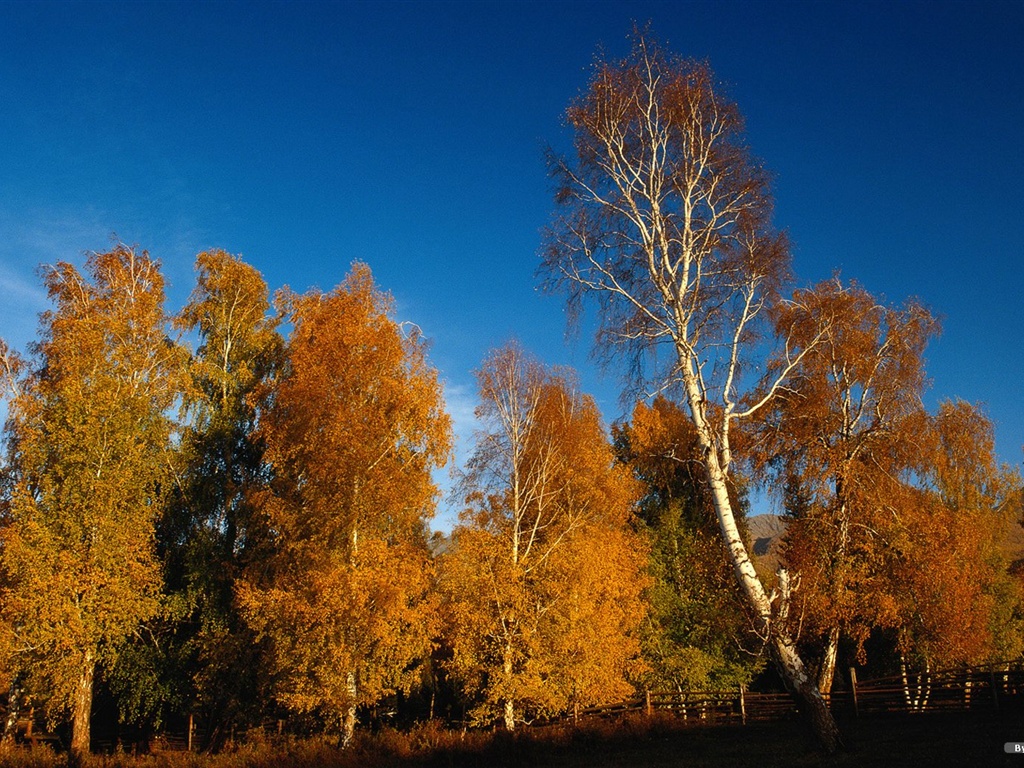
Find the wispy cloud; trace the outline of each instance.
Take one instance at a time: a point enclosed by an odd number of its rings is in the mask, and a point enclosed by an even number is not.
[[[0,263],[6,264],[13,263],[18,266],[54,263],[59,260],[73,260],[85,251],[102,247],[110,241],[111,232],[101,212],[91,207],[69,211],[56,209],[22,212],[17,219],[7,216],[0,220],[6,235],[6,245],[0,246]]]
[[[52,209],[51,211],[23,211],[15,215],[10,211],[0,212],[0,230],[5,234],[0,243],[0,288],[4,309],[3,323],[0,333],[12,347],[24,349],[36,333],[38,315],[48,307],[47,294],[38,272],[38,266],[64,260],[75,261],[84,249],[100,247],[109,240],[109,234],[101,227],[95,211],[87,210],[69,216]]]
[[[38,275],[39,266],[66,260],[81,266],[84,254],[109,248],[116,239],[145,248],[162,261],[164,274],[168,281],[169,306],[172,310],[184,301],[191,289],[193,261],[196,253],[206,247],[201,230],[195,225],[187,212],[178,211],[164,220],[148,220],[129,211],[107,211],[95,206],[65,207],[56,206],[51,208],[27,208],[17,212],[0,210],[0,231],[4,236],[0,242],[0,291],[5,309],[1,333],[14,345],[22,346],[35,331],[35,318],[47,305],[46,292]],[[166,195],[185,197],[175,184],[169,183]]]
[[[17,313],[22,306],[35,307],[41,307],[46,303],[47,293],[40,280],[31,278],[33,273],[27,275],[11,269],[4,264],[0,262],[0,293],[3,297],[8,313]]]

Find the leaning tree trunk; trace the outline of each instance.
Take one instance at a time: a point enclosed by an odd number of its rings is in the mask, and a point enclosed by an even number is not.
[[[800,713],[806,720],[823,750],[830,754],[837,752],[841,746],[841,738],[834,718],[815,683],[807,672],[792,640],[784,636],[775,637],[772,647],[774,661],[782,676],[788,690],[795,700]]]
[[[82,670],[75,693],[73,707],[73,726],[71,748],[71,754],[78,762],[90,753],[91,741],[91,718],[95,664],[95,657],[92,649],[88,649],[84,654]]]
[[[755,570],[737,526],[728,492],[725,473],[720,465],[714,443],[709,437],[707,422],[698,423],[698,433],[706,443],[704,461],[720,526],[740,589],[754,619],[757,631],[766,639],[774,662],[790,694],[794,697],[799,711],[811,728],[822,749],[829,754],[837,752],[842,745],[837,725],[825,701],[806,668],[786,627],[789,595],[788,576],[784,569],[780,569],[780,586],[779,607],[773,611],[772,602]]]

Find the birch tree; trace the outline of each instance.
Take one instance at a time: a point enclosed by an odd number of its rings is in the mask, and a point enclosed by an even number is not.
[[[343,283],[330,293],[283,294],[280,301],[292,326],[285,367],[273,383],[259,429],[272,475],[270,489],[253,500],[269,531],[271,551],[249,565],[237,589],[243,615],[258,635],[271,643],[278,699],[294,712],[317,716],[348,745],[356,724],[357,706],[375,702],[388,692],[406,689],[415,681],[414,664],[428,655],[435,611],[429,599],[430,571],[426,523],[433,512],[437,494],[430,472],[447,461],[451,446],[450,425],[435,370],[428,363],[423,339],[394,321],[392,299],[376,288],[368,267],[357,263]]]
[[[0,566],[3,572],[2,617],[13,634],[15,655],[37,693],[47,698],[51,717],[70,711],[73,723],[71,751],[79,757],[89,752],[93,685],[97,664],[112,665],[118,644],[159,608],[160,572],[154,549],[154,525],[169,478],[170,437],[173,425],[168,415],[180,390],[181,352],[168,338],[159,265],[144,252],[120,245],[109,252],[90,255],[84,275],[66,262],[44,270],[45,282],[55,308],[42,316],[41,338],[11,401],[6,435],[9,454],[9,495],[0,537]]]
[[[840,744],[838,728],[799,654],[786,619],[790,595],[788,574],[780,572],[778,593],[769,593],[757,575],[739,531],[728,489],[734,462],[733,439],[736,425],[764,408],[800,359],[796,351],[759,398],[744,398],[756,367],[758,329],[790,273],[786,239],[772,228],[769,177],[744,146],[739,109],[723,95],[706,64],[678,60],[636,34],[630,54],[623,62],[598,62],[587,90],[566,111],[575,149],[571,157],[551,156],[551,168],[558,185],[558,213],[546,239],[543,268],[548,288],[567,291],[571,308],[578,309],[585,299],[594,298],[600,307],[599,343],[607,352],[624,347],[633,351],[636,370],[650,371],[649,385],[656,391],[678,393],[694,424],[722,537],[750,615],[787,685],[811,721],[823,749],[832,753]]]
[[[255,434],[261,407],[259,395],[281,364],[283,345],[265,281],[254,267],[221,250],[200,253],[196,258],[197,284],[175,322],[183,331],[197,334],[199,345],[188,366],[189,382],[184,401],[188,418],[181,443],[181,464],[166,512],[157,530],[164,561],[165,586],[175,610],[173,619],[165,623],[162,643],[135,648],[137,657],[155,656],[168,686],[188,711],[213,717],[208,730],[233,722],[261,704],[260,647],[239,617],[234,594],[235,583],[248,564],[262,555],[267,533],[252,501],[268,480],[262,442]]]
[[[817,340],[792,373],[789,386],[775,398],[756,425],[755,465],[773,479],[778,490],[797,484],[802,492],[801,510],[792,510],[786,537],[786,562],[801,578],[807,633],[820,636],[822,647],[817,686],[825,693],[831,689],[841,636],[853,638],[862,656],[863,644],[874,627],[891,626],[896,619],[889,581],[877,577],[893,522],[903,515],[896,501],[907,496],[898,485],[926,450],[923,435],[927,419],[922,401],[925,382],[923,355],[926,344],[939,331],[937,322],[926,309],[911,300],[902,307],[886,307],[856,283],[844,285],[837,278],[796,293],[794,301],[776,308],[776,324],[795,346],[804,347]],[[776,364],[787,365],[784,356]]]
[[[626,471],[616,466],[593,399],[582,396],[568,376],[548,371],[514,344],[491,353],[478,374],[481,404],[476,414],[485,423],[464,482],[469,504],[440,567],[452,657],[448,667],[471,694],[479,694],[475,715],[482,722],[498,715],[510,731],[531,714],[550,714],[623,697],[632,690],[624,676],[639,652],[645,546],[628,525],[638,490]]]
[[[922,431],[922,449],[915,468],[915,484],[907,490],[914,503],[906,505],[892,542],[892,570],[885,576],[898,587],[897,649],[903,662],[926,670],[937,665],[974,664],[991,659],[994,649],[1000,647],[999,635],[1007,630],[996,623],[1006,612],[1018,614],[1014,623],[1019,632],[1022,594],[1019,582],[1007,578],[1007,561],[997,544],[1007,538],[1006,528],[1018,522],[1013,504],[1020,487],[1020,474],[996,462],[993,425],[978,408],[961,401],[943,403]]]

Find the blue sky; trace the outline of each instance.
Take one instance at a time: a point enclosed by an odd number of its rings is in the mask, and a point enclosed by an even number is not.
[[[395,294],[401,318],[418,323],[429,337],[465,447],[472,430],[473,371],[488,349],[514,336],[548,362],[575,366],[611,421],[621,416],[618,379],[594,369],[587,339],[566,340],[562,302],[535,289],[539,236],[553,209],[542,149],[568,144],[561,114],[583,87],[599,45],[613,57],[626,54],[632,21],[651,22],[653,33],[682,55],[707,59],[747,116],[749,144],[776,175],[777,223],[791,234],[799,283],[823,280],[837,270],[893,303],[915,295],[943,318],[944,334],[928,350],[929,405],[947,397],[982,402],[995,424],[1002,459],[1019,466],[1024,435],[1024,313],[1020,295],[1024,266],[1024,3],[1018,2],[548,2],[120,3],[0,2],[0,335],[22,350],[35,334],[37,314],[47,306],[35,267],[108,246],[111,233],[160,257],[170,282],[169,308],[179,309],[192,287],[194,254],[216,246],[241,255],[261,270],[271,286],[333,288],[356,259],[369,262],[380,285]]]

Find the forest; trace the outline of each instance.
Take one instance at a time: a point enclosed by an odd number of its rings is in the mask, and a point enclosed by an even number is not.
[[[886,674],[1018,659],[1024,655],[1024,592],[1020,566],[1021,476],[996,458],[993,425],[980,407],[956,399],[927,410],[925,350],[940,330],[937,316],[912,298],[892,305],[843,275],[806,287],[791,272],[788,238],[773,223],[771,177],[745,144],[742,117],[706,64],[678,58],[638,33],[627,58],[596,63],[588,86],[566,111],[573,151],[546,157],[556,192],[537,267],[540,288],[564,296],[571,320],[596,324],[595,353],[621,373],[631,417],[609,425],[572,370],[547,365],[513,339],[489,353],[476,370],[478,430],[466,465],[453,468],[460,520],[450,534],[431,533],[440,472],[451,469],[454,438],[441,375],[430,360],[428,339],[359,261],[330,291],[272,289],[257,269],[222,249],[197,254],[192,297],[177,311],[167,308],[160,262],[143,248],[117,242],[106,252],[39,268],[50,303],[31,348],[21,353],[0,340],[5,421],[0,469],[0,688],[6,704],[5,739],[14,739],[24,719],[38,717],[79,757],[95,748],[100,730],[140,744],[185,721],[201,722],[207,749],[217,751],[246,731],[274,722],[296,734],[330,734],[345,749],[360,730],[439,722],[450,728],[519,730],[649,691],[789,690],[826,753],[841,749],[842,737],[824,699],[851,666]],[[771,497],[784,512],[785,533],[774,562],[754,555],[746,521],[753,493]]]

